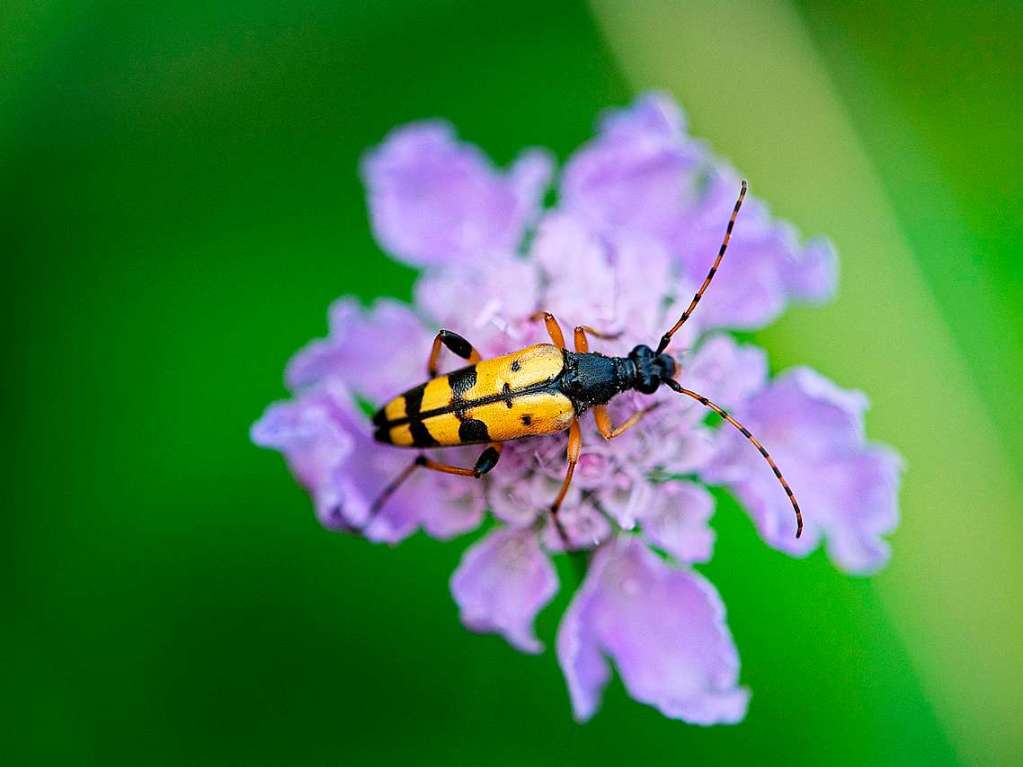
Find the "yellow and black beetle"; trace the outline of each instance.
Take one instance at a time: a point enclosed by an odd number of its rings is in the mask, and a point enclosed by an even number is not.
[[[798,538],[802,530],[802,516],[794,494],[767,450],[739,421],[702,395],[681,386],[676,379],[677,365],[665,351],[672,337],[690,317],[716,273],[726,250],[748,186],[744,179],[715,261],[691,302],[674,326],[662,336],[656,351],[645,345],[636,346],[626,357],[610,357],[589,351],[588,336],[611,338],[588,326],[579,326],[574,329],[574,351],[569,351],[557,319],[548,312],[537,312],[533,319],[543,318],[552,344],[537,344],[503,356],[483,361],[469,342],[456,333],[442,329],[435,338],[427,364],[429,380],[393,398],[374,415],[375,439],[382,443],[418,449],[488,443],[472,469],[438,463],[422,453],[385,489],[371,506],[371,515],[379,511],[388,498],[418,467],[479,479],[498,464],[503,441],[569,431],[566,474],[560,490],[548,510],[563,540],[566,536],[556,516],[570,485],[582,446],[578,417],[591,408],[602,437],[611,440],[639,422],[654,406],[640,410],[615,428],[606,405],[615,395],[632,389],[650,395],[664,385],[703,404],[741,432],[765,458],[789,498],[796,515]],[[437,364],[443,347],[473,364],[439,377]]]

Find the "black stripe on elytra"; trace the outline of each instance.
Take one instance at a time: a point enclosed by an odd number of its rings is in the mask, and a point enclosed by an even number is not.
[[[421,421],[411,421],[409,425],[413,446],[418,447],[427,447],[436,446],[440,443],[431,435],[425,424]]]
[[[490,441],[487,425],[483,421],[476,419],[466,419],[461,422],[459,426],[459,438],[462,443],[473,443],[486,442]]]
[[[476,385],[477,379],[477,373],[476,366],[473,365],[454,371],[448,375],[448,381],[451,391],[453,400],[461,401],[469,390]]]
[[[386,425],[392,427],[415,421],[420,421],[444,414],[466,410],[506,400],[506,395],[502,392],[471,400],[457,400],[440,407],[425,411],[418,412],[411,416],[411,411],[406,411],[408,415],[386,422]],[[559,377],[551,380],[538,383],[512,392],[512,398],[533,394],[543,393],[566,396],[559,387]]]
[[[390,444],[392,443],[390,426],[385,425],[381,425],[374,431],[374,439],[379,442]]]
[[[411,389],[404,394],[406,417],[412,419],[416,418],[420,414],[426,383],[424,383]]]

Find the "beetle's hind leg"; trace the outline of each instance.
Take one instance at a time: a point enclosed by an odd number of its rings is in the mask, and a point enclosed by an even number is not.
[[[479,353],[467,339],[453,332],[441,328],[433,342],[427,365],[428,375],[432,378],[438,374],[438,364],[443,345],[458,356],[474,364],[480,361],[481,357]]]
[[[354,532],[361,532],[366,529],[391,497],[412,475],[417,469],[422,468],[443,473],[475,478],[480,478],[492,470],[498,463],[503,447],[502,443],[494,442],[483,450],[472,468],[459,467],[434,461],[424,454],[420,454],[389,483],[383,489],[371,505],[368,518],[361,528],[355,528]]]

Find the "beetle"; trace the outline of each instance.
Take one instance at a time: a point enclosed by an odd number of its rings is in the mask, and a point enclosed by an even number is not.
[[[606,356],[589,350],[589,337],[616,338],[585,325],[574,328],[574,350],[568,350],[561,327],[551,312],[537,311],[531,319],[544,321],[551,343],[535,345],[485,361],[468,340],[453,332],[441,329],[433,341],[427,364],[429,380],[391,399],[373,415],[374,437],[378,442],[422,451],[382,492],[370,507],[370,520],[409,476],[419,468],[480,479],[496,467],[505,441],[557,433],[568,429],[567,468],[562,484],[548,511],[567,549],[567,538],[557,514],[570,486],[581,449],[580,416],[592,409],[600,435],[610,441],[633,427],[657,406],[644,407],[615,427],[606,404],[618,394],[631,390],[650,395],[664,385],[712,410],[749,440],[769,465],[791,503],[797,522],[796,538],[801,535],[804,520],[794,493],[767,449],[731,414],[704,396],[681,385],[676,379],[679,371],[675,361],[666,351],[674,335],[692,315],[721,264],[749,185],[743,180],[717,255],[706,277],[678,321],[662,336],[655,350],[641,343],[625,357]],[[487,444],[472,468],[439,463],[422,452],[426,448]],[[444,347],[471,364],[445,375],[438,375],[438,363]]]

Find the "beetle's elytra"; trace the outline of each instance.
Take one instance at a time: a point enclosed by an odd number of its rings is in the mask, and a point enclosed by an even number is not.
[[[665,351],[674,335],[691,316],[722,262],[748,185],[743,181],[718,253],[704,281],[675,325],[662,336],[656,350],[639,344],[625,357],[609,357],[589,350],[588,336],[610,337],[586,325],[574,328],[574,351],[568,351],[559,322],[549,312],[536,312],[534,319],[543,319],[552,344],[537,344],[503,356],[483,361],[467,339],[443,329],[434,340],[427,364],[429,380],[393,398],[373,416],[376,440],[399,447],[423,449],[473,444],[488,444],[471,469],[436,462],[421,452],[401,474],[382,491],[370,510],[374,515],[405,480],[419,467],[447,473],[479,478],[497,466],[503,442],[569,430],[566,478],[548,511],[567,547],[567,539],[556,515],[570,485],[582,446],[578,418],[592,408],[598,429],[606,440],[613,439],[640,421],[653,407],[643,408],[615,428],[605,405],[615,396],[630,389],[649,395],[664,386],[700,402],[741,432],[764,457],[789,498],[797,518],[797,538],[802,530],[802,516],[793,492],[764,446],[735,418],[702,395],[685,388],[676,379],[677,365]],[[472,364],[445,375],[438,375],[437,365],[443,347]]]

